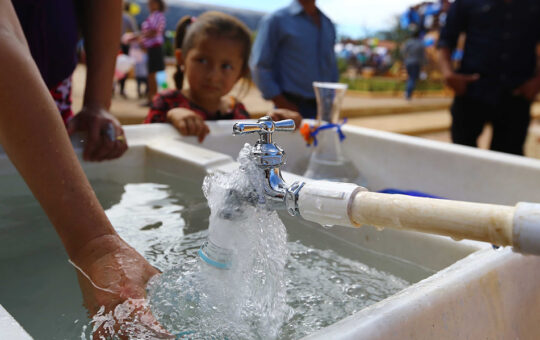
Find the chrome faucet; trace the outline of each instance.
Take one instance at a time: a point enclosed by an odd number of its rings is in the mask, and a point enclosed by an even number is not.
[[[294,131],[295,127],[294,121],[290,119],[275,122],[268,116],[260,118],[256,123],[236,123],[233,127],[233,135],[241,135],[255,133],[259,133],[259,138],[252,150],[252,154],[257,162],[257,166],[264,171],[265,180],[263,184],[265,198],[272,208],[278,210],[282,210],[286,209],[293,216],[298,213],[297,201],[299,192],[305,183],[303,182],[295,182],[290,186],[286,184],[281,175],[281,166],[286,163],[286,156],[285,151],[273,142],[272,135],[275,131]]]

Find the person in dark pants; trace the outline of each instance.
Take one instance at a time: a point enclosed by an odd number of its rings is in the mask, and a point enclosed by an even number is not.
[[[452,126],[452,139],[454,143],[472,146],[477,146],[477,139],[486,123],[491,123],[493,128],[493,137],[491,143],[491,150],[521,155],[530,120],[530,105],[540,90],[540,77],[536,72],[536,46],[540,39],[540,3],[536,0],[500,0],[456,0],[449,9],[445,25],[441,30],[438,45],[441,70],[447,85],[455,91],[455,97],[451,109],[453,121]],[[450,57],[461,33],[466,35],[463,59],[458,69],[454,71]]]
[[[421,68],[424,62],[425,58],[425,49],[423,40],[420,36],[420,32],[418,28],[412,31],[412,37],[406,41],[404,45],[402,50],[404,58],[404,62],[408,76],[406,87],[406,93],[405,95],[407,100],[410,100],[420,75]]]

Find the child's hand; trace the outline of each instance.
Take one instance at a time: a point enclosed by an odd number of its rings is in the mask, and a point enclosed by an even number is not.
[[[269,114],[273,121],[277,121],[281,120],[290,119],[294,120],[295,124],[295,130],[299,128],[301,124],[302,118],[302,116],[297,112],[286,109],[278,109],[280,108],[272,110]]]
[[[187,136],[197,136],[199,142],[202,142],[206,136],[210,131],[208,127],[205,123],[203,118],[194,112],[190,110],[183,108],[177,108],[170,110],[167,114],[167,119],[182,135]]]

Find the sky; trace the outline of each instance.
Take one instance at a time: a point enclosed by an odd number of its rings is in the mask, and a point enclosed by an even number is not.
[[[338,34],[349,36],[353,38],[365,37],[370,32],[387,29],[393,26],[395,16],[400,14],[406,10],[409,6],[422,2],[419,0],[317,0],[317,5],[337,26]],[[207,3],[224,6],[256,10],[261,11],[270,12],[288,5],[293,0],[189,0],[194,2]]]

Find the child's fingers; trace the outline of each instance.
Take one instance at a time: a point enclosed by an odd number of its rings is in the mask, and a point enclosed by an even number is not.
[[[206,126],[206,125],[203,118],[197,115],[198,116],[195,116],[191,117],[192,131],[191,135],[198,136],[202,133]]]
[[[187,135],[188,133],[187,125],[186,123],[186,119],[180,119],[176,121],[175,120],[174,124],[177,129],[180,133],[182,135]]]
[[[189,136],[196,136],[198,133],[199,129],[196,117],[189,117],[186,121],[188,133]]]
[[[203,122],[202,121],[203,125],[202,124],[201,129],[198,135],[198,140],[201,144],[203,142],[205,138],[209,133],[210,131],[208,126]]]
[[[186,131],[185,135],[192,135],[193,127],[192,119],[191,117],[187,117],[184,121],[186,126]]]

